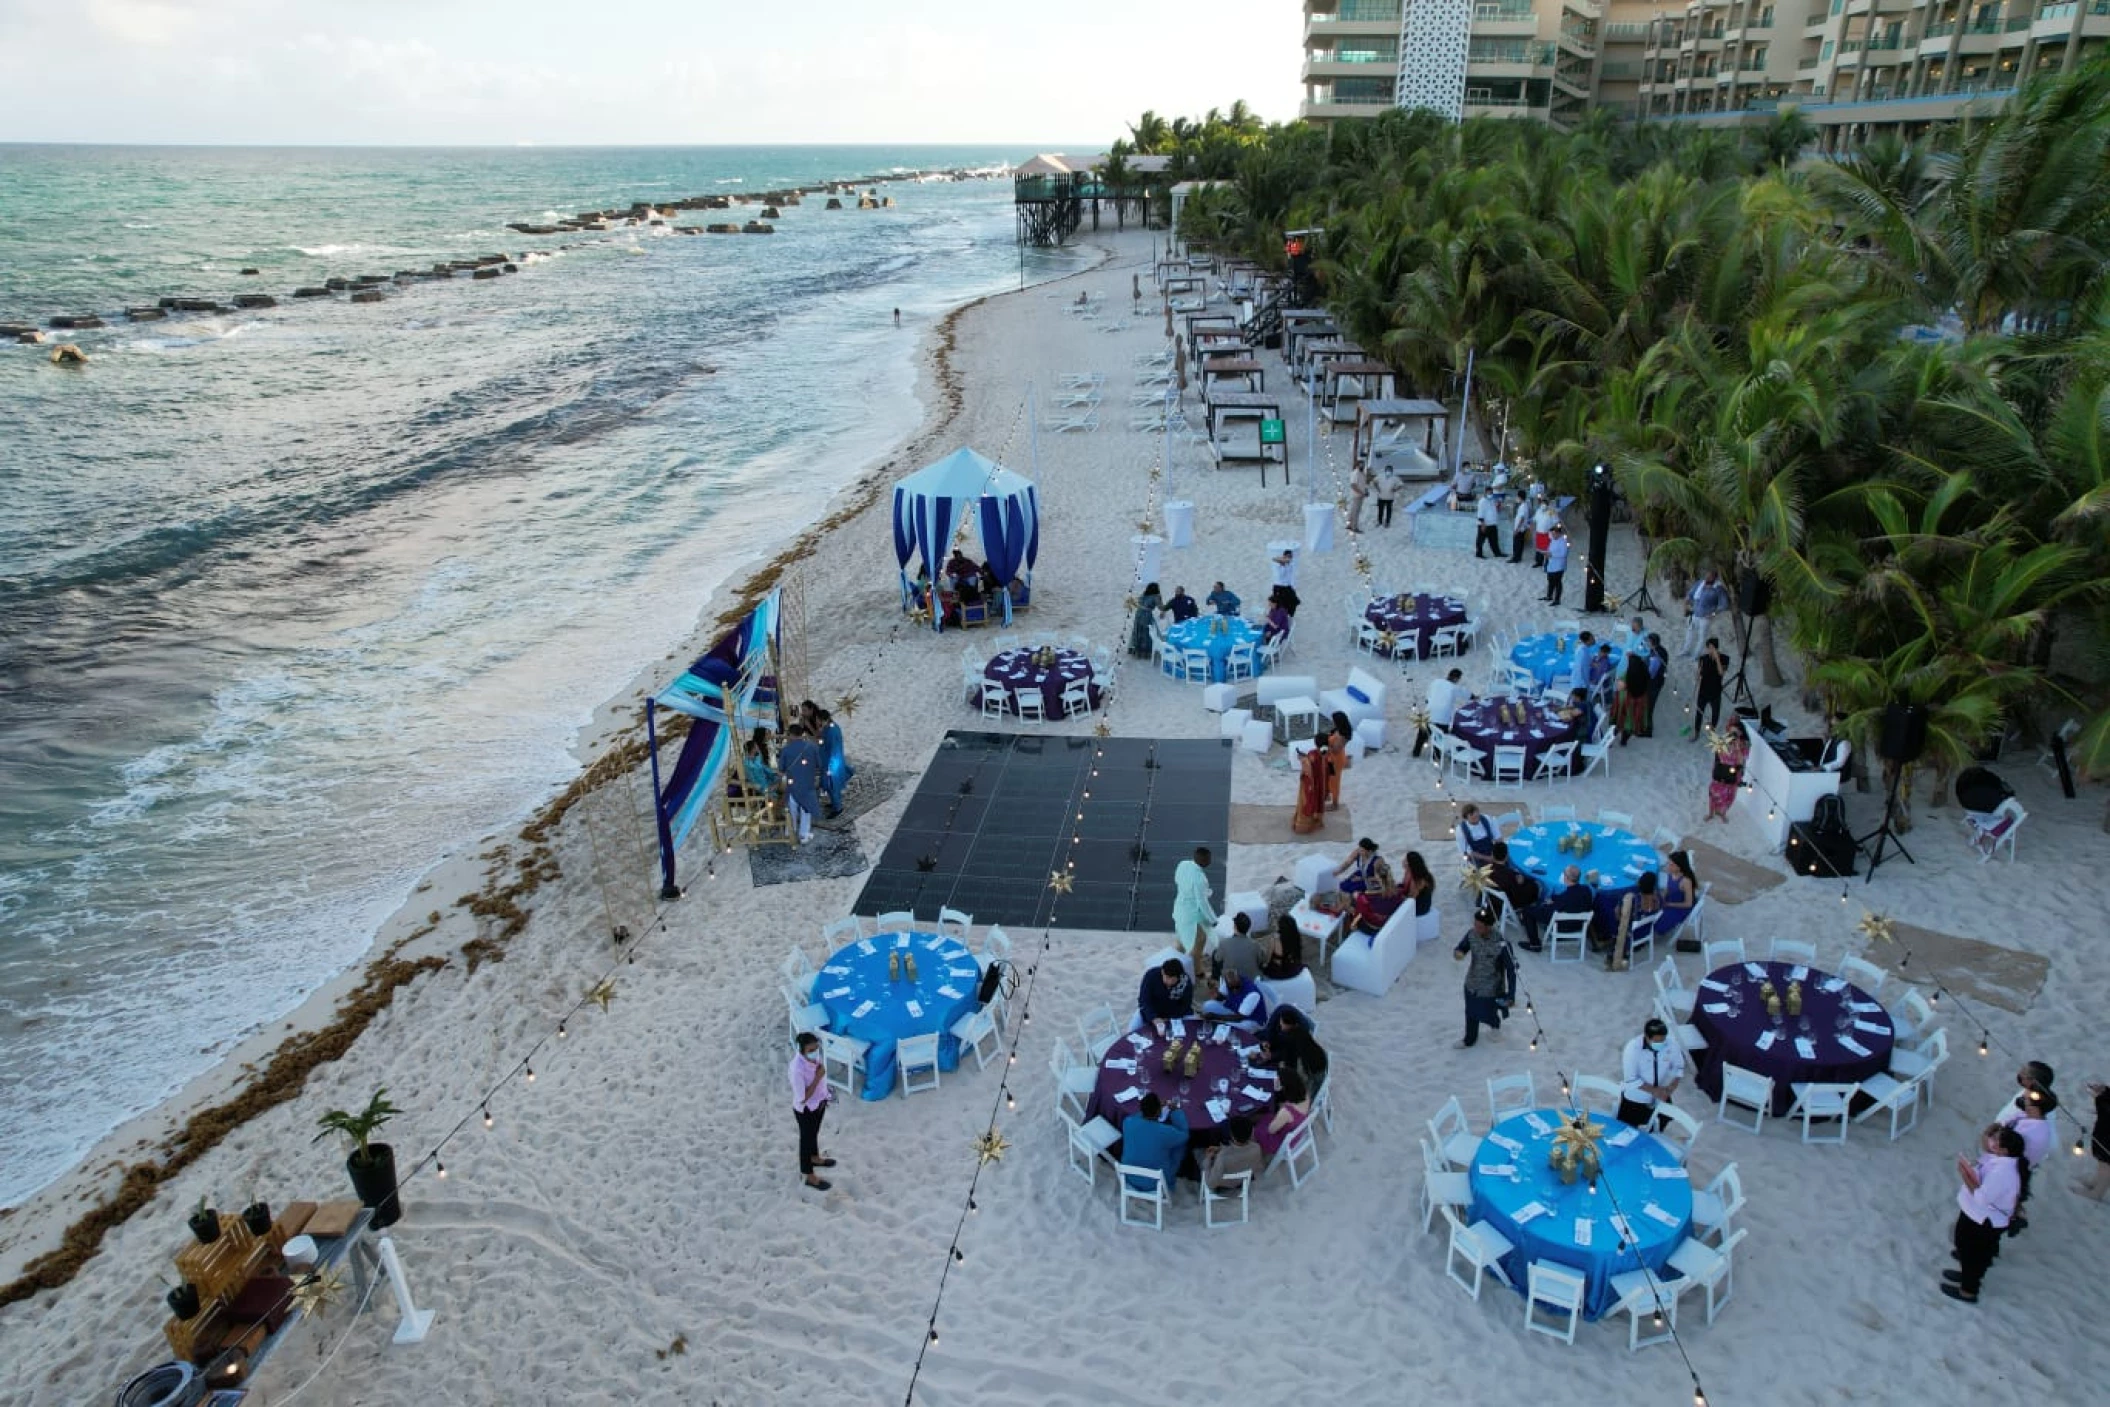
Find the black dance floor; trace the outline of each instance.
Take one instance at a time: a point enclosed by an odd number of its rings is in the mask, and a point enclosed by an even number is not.
[[[931,921],[942,905],[972,914],[976,922],[1024,929],[1048,925],[1051,912],[1061,928],[1124,931],[1170,929],[1174,868],[1199,845],[1211,848],[1218,882],[1228,846],[1231,752],[1230,740],[1155,740],[951,731],[924,775],[853,909],[860,916],[905,909]],[[1059,896],[1046,882],[1068,853],[1075,858],[1073,891]]]

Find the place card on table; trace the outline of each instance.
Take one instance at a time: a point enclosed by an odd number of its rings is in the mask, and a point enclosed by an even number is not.
[[[1184,1040],[1187,1034],[1185,1019],[1175,1018],[1170,1021],[1169,1026],[1170,1032],[1173,1037]]]
[[[1553,1132],[1552,1128],[1545,1122],[1537,1112],[1528,1112],[1524,1117],[1527,1124],[1538,1134],[1542,1136],[1548,1136]]]
[[[1137,1061],[1132,1058],[1108,1058],[1104,1063],[1106,1068],[1132,1074],[1137,1071]]]
[[[1727,1003],[1706,1003],[1702,1009],[1711,1014],[1723,1015],[1729,1013],[1730,1009]]]
[[[860,942],[858,946],[860,952],[868,956],[876,954],[877,949],[873,941],[868,939]]]
[[[1680,1226],[1679,1219],[1655,1202],[1651,1201],[1644,1205],[1643,1213],[1662,1224],[1675,1230]]]
[[[1768,1051],[1779,1038],[1779,1032],[1768,1030],[1760,1035],[1755,1044],[1757,1049],[1761,1051]]]
[[[1604,1142],[1611,1147],[1623,1147],[1632,1142],[1638,1135],[1638,1130],[1630,1126],[1622,1126],[1617,1132],[1605,1137]]]
[[[1224,1122],[1230,1115],[1231,1105],[1228,1099],[1219,1098],[1209,1100],[1205,1106],[1212,1119],[1219,1123]]]
[[[1129,1034],[1126,1038],[1133,1048],[1139,1051],[1147,1050],[1150,1044],[1150,1038],[1139,1032]]]
[[[1658,1180],[1689,1180],[1689,1170],[1682,1166],[1663,1164],[1649,1164],[1650,1175]]]
[[[1270,1099],[1270,1093],[1249,1083],[1242,1087],[1241,1092],[1246,1098],[1263,1103]]]
[[[1890,1025],[1860,1020],[1855,1020],[1854,1029],[1878,1035],[1888,1035],[1892,1033]]]
[[[826,992],[822,994],[823,1000],[833,1000],[849,995],[852,990],[849,986],[842,986]]]
[[[1522,1143],[1506,1136],[1495,1133],[1491,1133],[1486,1136],[1486,1141],[1493,1143],[1505,1149],[1513,1155],[1520,1154],[1523,1148]]]
[[[954,967],[947,968],[950,975],[955,977],[970,978],[979,978],[980,972],[978,968],[970,966],[966,968]]]
[[[897,939],[895,946],[899,949],[905,949],[909,947],[912,941],[913,934],[903,932],[896,935]]]
[[[866,1000],[851,1012],[853,1019],[865,1017],[877,1004],[871,1000]]]
[[[905,1003],[906,1009],[912,1018],[921,1019],[924,1013],[920,1003],[912,999]]]
[[[1271,1068],[1260,1067],[1248,1069],[1245,1073],[1250,1079],[1264,1079],[1272,1082],[1279,1080],[1279,1071]]]
[[[1730,990],[1727,985],[1712,978],[1707,978],[1697,983],[1700,987],[1724,993]]]
[[[1803,1060],[1815,1060],[1815,1047],[1810,1038],[1797,1036],[1794,1043],[1798,1054]]]
[[[1526,1224],[1540,1216],[1551,1215],[1550,1210],[1539,1202],[1535,1200],[1519,1208],[1513,1218],[1518,1225]]]
[[[1790,969],[1790,980],[1798,982],[1806,981],[1810,974],[1810,970],[1807,966],[1797,965]]]
[[[1131,1086],[1115,1093],[1114,1097],[1118,1103],[1130,1103],[1138,1101],[1141,1097],[1143,1092],[1139,1087]]]
[[[949,940],[942,935],[928,940],[923,944],[927,950],[935,952],[944,947]]]
[[[1482,1174],[1493,1176],[1513,1177],[1518,1172],[1514,1164],[1479,1164],[1478,1169]]]
[[[1765,980],[1767,974],[1763,966],[1756,962],[1747,961],[1743,964],[1747,974],[1755,979]]]
[[[1824,992],[1835,994],[1844,990],[1849,985],[1843,977],[1834,976],[1819,985]]]
[[[939,994],[953,1000],[960,1000],[964,994],[948,984],[937,988]]]
[[[821,972],[828,975],[847,976],[850,970],[847,965],[839,964],[832,964],[822,968]]]
[[[1869,1001],[1855,1001],[1847,1003],[1850,1009],[1857,1012],[1874,1014],[1883,1012],[1884,1009],[1879,1002]]]
[[[1869,1056],[1872,1052],[1850,1036],[1842,1036],[1838,1038],[1838,1043],[1841,1047],[1858,1056],[1865,1057]]]
[[[1574,1230],[1573,1243],[1579,1247],[1587,1247],[1592,1244],[1594,1231],[1594,1219],[1589,1217],[1577,1217],[1574,1221]]]

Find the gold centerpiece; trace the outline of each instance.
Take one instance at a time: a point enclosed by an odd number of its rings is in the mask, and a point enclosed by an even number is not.
[[[1202,1054],[1202,1042],[1198,1039],[1188,1046],[1184,1066],[1184,1073],[1190,1078],[1198,1075]]]
[[[1792,1016],[1801,1016],[1804,1000],[1802,984],[1798,981],[1791,981],[1786,998],[1786,1005],[1787,1013]]]
[[[1163,1069],[1168,1074],[1172,1073],[1180,1057],[1180,1040],[1175,1036],[1167,1045],[1163,1058]]]
[[[1573,1184],[1579,1176],[1594,1182],[1601,1173],[1601,1159],[1598,1144],[1603,1130],[1584,1115],[1563,1118],[1562,1127],[1555,1133],[1548,1157],[1549,1166],[1559,1173],[1564,1184]]]

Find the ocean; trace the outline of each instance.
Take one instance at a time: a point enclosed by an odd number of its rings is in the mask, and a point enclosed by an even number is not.
[[[429,866],[519,819],[571,780],[590,714],[688,636],[713,586],[775,548],[919,422],[912,359],[921,332],[957,302],[1076,268],[1078,254],[1016,249],[1008,180],[887,184],[894,209],[828,212],[811,196],[765,236],[517,235],[504,225],[647,201],[1021,160],[1031,152],[997,148],[227,149],[0,147],[0,322],[98,312],[109,328],[52,334],[90,354],[85,369],[53,367],[44,348],[0,344],[0,1066],[0,1205],[14,1205],[64,1172],[115,1125],[153,1105],[362,956]],[[580,242],[497,280],[407,284],[378,304],[286,299],[296,285]],[[126,305],[273,293],[280,308],[126,324]],[[682,224],[755,218],[750,208],[679,214]]]

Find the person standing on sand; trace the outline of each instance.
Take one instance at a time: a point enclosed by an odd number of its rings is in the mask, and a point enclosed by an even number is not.
[[[1345,529],[1352,534],[1361,532],[1360,516],[1363,506],[1373,487],[1372,475],[1366,465],[1358,464],[1352,473],[1349,482],[1349,499]]]
[[[1564,527],[1557,520],[1552,527],[1545,555],[1545,574],[1547,585],[1545,603],[1558,605],[1562,603],[1564,575],[1571,547]]]
[[[1395,502],[1404,484],[1402,477],[1389,462],[1382,462],[1375,475],[1376,520],[1378,527],[1388,527],[1392,524]]]
[[[893,322],[896,327],[901,326],[901,314],[898,307],[893,309]]]
[[[798,844],[807,843],[811,837],[813,819],[820,809],[819,790],[822,769],[820,749],[807,737],[803,725],[793,724],[787,731],[787,737],[778,754],[778,765],[792,819],[796,826]]]
[[[1206,871],[1213,857],[1205,846],[1195,849],[1191,859],[1180,862],[1175,871],[1176,894],[1173,912],[1176,945],[1191,956],[1190,968],[1197,970],[1218,917],[1211,900],[1210,883]]]
[[[789,1080],[793,1097],[793,1108],[799,1136],[799,1170],[806,1185],[824,1192],[833,1185],[818,1174],[817,1169],[836,1166],[834,1158],[823,1156],[819,1147],[820,1131],[827,1106],[833,1097],[827,1082],[819,1035],[812,1032],[801,1032],[796,1040],[797,1051],[789,1065]]]
[[[854,769],[847,763],[842,730],[829,710],[817,710],[822,758],[822,776],[828,799],[828,817],[832,818],[840,813],[843,789],[854,775]]]

